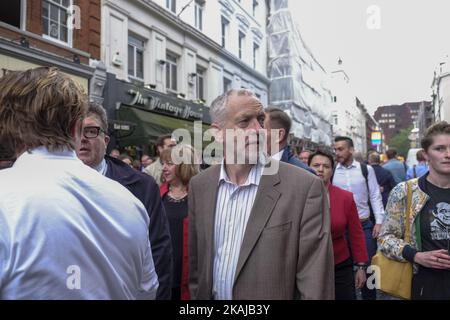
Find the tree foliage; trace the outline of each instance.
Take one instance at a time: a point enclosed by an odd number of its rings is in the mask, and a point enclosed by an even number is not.
[[[389,144],[389,148],[395,148],[397,151],[398,155],[404,156],[405,158],[410,148],[410,141],[408,137],[411,133],[412,128],[413,130],[413,125],[410,126],[410,127],[400,130],[400,132],[392,138],[391,139]]]

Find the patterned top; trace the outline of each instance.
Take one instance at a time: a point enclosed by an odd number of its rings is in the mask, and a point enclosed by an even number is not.
[[[408,244],[414,249],[419,250],[417,242],[415,223],[416,219],[430,197],[419,188],[418,178],[398,184],[391,192],[386,209],[386,218],[382,226],[378,242],[378,249],[388,258],[399,261],[406,261],[402,255],[404,247]],[[410,243],[406,243],[404,240],[407,199],[407,187],[406,183],[409,183],[412,191],[412,198],[411,203],[412,209],[410,219]],[[414,271],[417,271],[417,266],[414,266]]]

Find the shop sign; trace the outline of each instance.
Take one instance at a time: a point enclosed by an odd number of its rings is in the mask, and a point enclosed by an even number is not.
[[[167,99],[162,99],[158,97],[152,95],[148,95],[144,96],[140,91],[131,89],[126,92],[133,97],[133,100],[127,104],[134,106],[142,106],[149,109],[153,111],[160,112],[174,116],[179,118],[188,119],[202,120],[203,116],[202,112],[196,112],[189,104],[173,103]]]

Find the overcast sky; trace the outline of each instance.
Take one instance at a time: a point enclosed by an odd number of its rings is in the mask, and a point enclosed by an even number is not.
[[[289,0],[302,37],[316,58],[328,72],[335,70],[339,56],[343,61],[343,68],[349,76],[356,94],[372,113],[379,105],[399,104],[416,101],[431,100],[431,84],[435,68],[445,55],[450,53],[450,0]],[[380,29],[371,30],[367,26],[367,20],[375,17],[373,10],[370,14],[366,11],[372,4],[380,8]]]

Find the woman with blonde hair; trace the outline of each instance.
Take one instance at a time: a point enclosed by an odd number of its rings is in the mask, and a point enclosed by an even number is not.
[[[188,186],[190,179],[199,172],[199,165],[194,150],[190,145],[184,144],[180,144],[172,148],[165,150],[161,153],[160,157],[163,168],[161,178],[161,185],[160,189],[162,201],[164,206],[169,223],[171,237],[172,241],[174,267],[173,265],[172,300],[189,299],[188,283],[188,277],[187,244],[188,238],[187,234],[188,228],[188,202]]]

